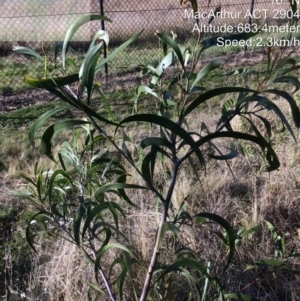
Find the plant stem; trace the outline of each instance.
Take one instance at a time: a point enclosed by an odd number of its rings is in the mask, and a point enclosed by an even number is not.
[[[166,220],[168,209],[167,203],[163,203],[163,209],[159,226],[157,233],[155,245],[150,263],[148,269],[147,274],[145,279],[142,293],[140,297],[139,301],[143,301],[146,300],[149,290],[154,270],[159,254],[159,245],[160,239],[162,232],[163,226]]]
[[[150,288],[152,276],[156,265],[159,254],[159,251],[161,238],[163,226],[166,221],[168,213],[169,205],[170,204],[172,195],[175,187],[177,175],[179,167],[179,165],[177,162],[177,158],[174,162],[175,157],[175,153],[174,151],[173,158],[174,166],[172,176],[166,199],[163,203],[163,209],[161,214],[161,218],[156,237],[155,247],[154,248],[152,256],[144,283],[143,290],[141,295],[139,301],[145,301]]]
[[[99,266],[98,271],[99,271],[106,288],[110,297],[111,301],[116,301],[116,299],[113,294],[112,289],[101,267],[102,266]],[[89,243],[93,253],[94,260],[96,259],[97,255],[96,249],[93,242],[91,237],[89,237]]]

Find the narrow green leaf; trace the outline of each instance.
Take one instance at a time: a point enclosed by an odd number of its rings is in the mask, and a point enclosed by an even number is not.
[[[185,57],[184,66],[187,66],[190,59],[192,55],[191,51],[187,48],[185,52],[182,53],[185,53]]]
[[[121,270],[123,268],[125,264],[125,260],[123,258],[119,257],[117,257],[112,263],[110,266],[109,272],[109,276],[108,276],[110,279],[112,272],[113,268],[117,265],[120,265]]]
[[[204,167],[205,163],[203,156],[201,152],[197,146],[194,140],[184,129],[174,122],[164,117],[151,114],[137,114],[126,118],[119,123],[119,126],[126,123],[138,121],[145,122],[147,122],[159,125],[162,127],[171,131],[175,134],[177,135],[185,141],[193,150],[196,154],[200,162]],[[117,131],[118,127],[116,130]]]
[[[223,218],[222,217],[215,214],[209,213],[207,213],[203,212],[205,213],[200,213],[195,215],[194,217],[199,218],[197,217],[203,218],[203,217],[213,221],[215,222],[224,228],[227,234],[228,240],[229,250],[229,254],[227,263],[223,271],[224,272],[225,272],[233,258],[235,247],[235,242],[236,236],[234,231],[231,225]]]
[[[264,140],[264,138],[261,133],[257,128],[253,122],[252,122],[251,118],[249,118],[244,115],[242,117],[246,119],[251,125],[251,126],[255,133],[258,138],[262,141]]]
[[[172,223],[168,222],[164,222],[161,233],[160,237],[158,238],[159,240],[159,249],[164,237],[165,239],[166,232],[170,231],[176,238],[180,232],[179,228],[178,228]]]
[[[232,138],[243,140],[254,142],[262,148],[262,150],[267,150],[266,157],[267,160],[270,166],[267,169],[267,171],[272,171],[278,169],[280,165],[280,163],[277,156],[270,143],[269,143],[263,138],[259,138],[255,136],[244,133],[238,132],[220,132],[216,133],[213,133],[205,136],[198,141],[196,143],[198,147],[199,147],[205,143],[214,139],[219,138],[231,137]]]
[[[158,152],[160,152],[160,148],[162,150],[161,148],[156,146],[157,145],[153,145],[151,148],[150,155],[150,169],[152,181],[153,181],[155,166],[157,155]]]
[[[191,78],[192,78],[196,77],[196,73],[192,73],[188,71],[186,71],[182,76],[181,74],[176,76],[175,76],[169,85],[168,88],[169,89],[174,85],[180,83],[182,79]],[[203,90],[205,89],[204,87]]]
[[[179,60],[180,63],[184,71],[185,71],[185,67],[183,57],[181,52],[180,49],[177,44],[170,36],[163,32],[159,33],[157,33],[157,36],[168,44],[174,51]]]
[[[67,32],[64,39],[62,51],[62,60],[63,68],[65,69],[66,52],[67,52],[68,45],[76,31],[77,31],[79,27],[88,22],[96,20],[101,20],[105,21],[112,22],[112,20],[108,18],[101,15],[86,15],[82,17],[81,17],[74,22],[72,24],[67,31]]]
[[[253,265],[247,265],[244,271],[245,272],[249,270],[252,270],[257,268],[257,266]]]
[[[83,71],[86,67],[86,63],[88,59],[91,55],[91,52],[95,51],[95,47],[99,48],[98,49],[98,52],[103,46],[103,40],[106,46],[108,46],[109,41],[109,37],[107,32],[102,30],[99,30],[95,35],[92,42],[91,43],[83,61],[81,65],[79,73],[79,76],[81,79],[84,72]],[[92,57],[94,56],[93,54]]]
[[[99,282],[98,276],[98,272],[100,265],[100,261],[102,257],[109,249],[113,248],[117,248],[124,251],[128,253],[134,257],[136,257],[135,256],[129,248],[119,243],[111,243],[104,246],[98,251],[97,256],[95,262],[95,273],[97,282]]]
[[[250,93],[248,92],[257,93],[256,91],[250,89],[238,87],[222,87],[220,88],[216,88],[206,92],[197,97],[187,108],[184,112],[183,114],[183,118],[185,117],[196,108],[201,104],[210,99],[216,96],[218,96],[223,94],[234,93],[243,92]]]
[[[111,159],[105,156],[104,156],[97,158],[93,160],[92,165],[94,168],[98,168],[103,164],[105,164],[107,167],[107,163],[110,167],[110,165],[114,166],[119,169],[123,171],[125,173],[126,171],[124,167],[117,161],[113,159]]]
[[[225,114],[228,110],[229,112],[229,109],[235,106],[236,102],[236,100],[234,99],[230,99],[228,100],[223,104],[222,109],[222,114]]]
[[[207,273],[206,268],[194,260],[186,258],[185,259],[179,260],[165,269],[161,275],[156,279],[156,283],[166,275],[171,272],[175,272],[179,271],[179,272],[185,267],[187,267],[195,269],[206,277],[210,279],[210,277]]]
[[[133,42],[142,34],[143,30],[142,30],[133,36],[127,41],[120,46],[109,55],[108,55],[106,59],[101,60],[101,62],[96,66],[95,70],[96,72],[100,70],[100,68],[110,61],[118,54],[122,51],[130,44]]]
[[[300,84],[299,80],[295,77],[291,76],[280,76],[282,77],[278,77],[272,80],[268,81],[267,85],[270,85],[278,83],[286,83],[295,86],[295,90],[291,93],[294,93],[300,89]]]
[[[149,75],[155,75],[159,76],[156,74],[156,70],[153,66],[149,65],[140,65],[138,66],[143,67],[143,69],[140,73],[140,75],[141,77],[148,74]]]
[[[72,128],[79,125],[91,124],[91,122],[82,120],[67,120],[65,121],[57,122],[46,129],[46,130],[42,136],[41,141],[41,148],[44,153],[51,159],[55,162],[55,160],[52,153],[52,141],[59,132],[66,129]]]
[[[57,208],[60,204],[56,202],[57,203],[52,203],[51,206],[51,212],[52,214],[57,216],[63,219],[64,219],[65,216],[64,215],[62,211],[63,210],[60,210]]]
[[[258,225],[257,227],[256,225],[255,227],[253,227],[247,230],[242,232],[242,233],[239,234],[239,236],[243,238],[246,237],[251,234],[258,231],[259,229]]]
[[[61,107],[55,108],[45,113],[38,118],[33,124],[30,128],[28,135],[28,138],[30,143],[34,148],[34,143],[35,135],[39,128],[52,116],[60,112],[68,109],[70,107],[68,106],[63,106],[65,107]]]
[[[260,119],[263,123],[266,129],[267,133],[269,137],[270,138],[272,134],[272,130],[270,122],[265,118],[257,114],[252,114],[255,116]]]
[[[296,66],[286,69],[280,74],[282,75],[287,74],[287,73],[295,71],[299,69],[300,69],[300,65],[296,65]]]
[[[53,78],[44,79],[32,78],[28,75],[25,76],[25,82],[31,86],[37,88],[53,87],[54,88],[59,86],[63,86],[68,85],[73,83],[78,82],[79,79],[78,74],[74,74],[63,77]]]
[[[122,150],[124,154],[125,154],[127,158],[131,163],[132,164],[134,164],[134,161],[130,152],[126,144],[126,141],[132,142],[131,141],[128,136],[124,133],[123,135]]]
[[[27,242],[31,248],[32,248],[34,252],[38,253],[35,247],[34,248],[34,243],[35,243],[34,239],[36,236],[36,234],[32,234],[30,233],[30,229],[28,226],[26,229],[26,238]]]
[[[51,177],[49,182],[49,186],[48,193],[49,202],[51,205],[52,199],[52,195],[55,182],[57,176],[60,175],[67,179],[72,185],[72,181],[70,177],[62,170],[56,170]]]
[[[120,195],[127,203],[136,208],[138,208],[138,206],[133,203],[129,198],[126,193],[124,188],[120,189],[118,189],[118,191]],[[120,183],[126,184],[126,181],[127,175],[123,173],[118,179],[117,182]]]
[[[218,160],[230,160],[238,156],[239,155],[238,151],[237,151],[233,149],[232,149],[230,153],[225,155],[214,155],[208,154],[206,155],[213,159]]]
[[[153,183],[153,178],[150,169],[151,152],[149,152],[144,158],[144,160],[142,162],[141,169],[143,176],[149,183]]]
[[[285,58],[287,59],[283,59],[279,61],[279,62],[273,70],[273,72],[275,72],[279,70],[285,66],[288,65],[292,65],[291,69],[292,68],[296,65],[296,60],[291,58]]]
[[[78,67],[74,59],[70,58],[67,58],[66,61],[66,65],[68,66],[72,66],[76,71],[78,68]]]
[[[296,138],[292,129],[288,121],[285,116],[279,108],[275,103],[265,98],[259,101],[256,106],[264,106],[269,109],[273,110],[280,119],[281,121],[287,128],[295,141],[296,143]]]
[[[84,112],[89,116],[91,116],[104,123],[117,126],[118,124],[111,121],[105,118],[90,108],[82,102],[80,101],[61,87],[59,87],[60,90],[47,86],[43,87],[51,93],[57,96],[74,107]]]
[[[258,265],[264,265],[277,267],[288,266],[282,261],[280,261],[272,258],[270,259],[266,259],[260,260],[255,263]]]
[[[99,93],[100,97],[104,104],[109,114],[112,121],[116,120],[115,119],[115,117],[107,99],[105,95],[99,87],[98,85],[94,85],[94,89]]]
[[[77,244],[80,245],[80,229],[82,218],[84,215],[86,211],[86,207],[84,203],[80,200],[80,202],[79,207],[74,220],[73,225],[73,229],[74,239]]]
[[[175,59],[174,58],[174,54],[175,53],[171,52],[167,54],[162,60],[153,73],[152,78],[150,82],[152,85],[156,85],[158,81],[159,80],[166,69],[173,64],[174,64]]]
[[[35,181],[24,174],[22,173],[20,173],[20,176],[26,180],[26,181],[30,183],[36,187],[36,182]]]
[[[193,223],[192,218],[192,217],[188,211],[184,211],[177,215],[176,217],[176,222],[180,223],[179,224],[179,228],[182,224],[186,224],[187,220],[188,221],[192,224]]]
[[[163,100],[158,96],[156,92],[155,92],[150,88],[146,86],[142,85],[141,85],[136,88],[136,96],[134,102],[134,110],[137,111],[137,106],[138,98],[140,97],[141,93],[151,94],[152,95],[161,101]]]
[[[201,69],[197,75],[196,79],[194,81],[191,86],[190,91],[192,91],[192,90],[196,84],[210,72],[215,69],[220,67],[224,62],[224,60],[222,59],[217,59],[213,60],[208,63]]]
[[[86,282],[88,286],[94,290],[95,291],[105,296],[107,293],[103,290],[97,285],[91,284],[93,283]]]
[[[107,245],[109,242],[112,235],[112,232],[110,228],[104,228],[100,231],[99,235],[101,232],[105,232],[105,238],[102,244],[102,247]]]
[[[207,293],[208,286],[209,280],[208,278],[205,278],[205,282],[204,284],[202,296],[201,301],[205,301]],[[210,260],[207,264],[207,274],[211,273],[210,272],[211,264]]]
[[[58,152],[58,155],[59,161],[64,171],[66,171],[66,169],[62,156],[60,152]]]
[[[194,86],[190,91],[190,95],[194,93],[197,93],[202,92],[206,89],[204,87],[198,86]]]
[[[82,239],[83,239],[86,232],[88,228],[91,228],[91,223],[94,219],[94,224],[95,222],[95,218],[99,213],[100,215],[103,210],[107,210],[108,208],[106,203],[104,203],[96,206],[90,211],[85,220],[84,226],[83,226],[81,235]]]
[[[164,40],[160,41],[162,42],[163,56],[165,57],[167,55],[168,51],[168,45]]]
[[[38,53],[27,47],[18,46],[14,46],[13,49],[13,51],[18,53],[30,55],[34,57],[40,61],[44,63],[45,59],[45,58],[38,54]]]
[[[91,96],[92,89],[94,82],[95,68],[100,55],[99,51],[102,46],[101,44],[94,46],[85,58],[84,65],[83,64],[81,79],[82,77],[82,85],[86,87],[87,91],[87,102],[89,106]]]
[[[178,259],[179,259],[183,258],[181,259],[187,258],[183,256],[189,255],[188,256],[193,258],[195,260],[197,259],[197,255],[195,251],[192,249],[188,247],[184,246],[176,250],[174,254],[175,254]]]
[[[117,237],[122,236],[123,239],[127,242],[128,242],[128,237],[120,231],[120,230],[109,223],[103,222],[95,222],[97,223],[93,223],[92,232],[93,235],[97,235],[97,233],[96,233],[99,228],[108,228],[112,230],[116,235],[117,233]],[[94,218],[90,219],[93,220],[93,219]],[[87,225],[87,227],[86,230],[88,227]]]

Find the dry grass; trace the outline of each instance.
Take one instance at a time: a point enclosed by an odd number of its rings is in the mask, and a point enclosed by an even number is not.
[[[88,295],[89,288],[88,283],[96,285],[94,275],[93,267],[86,262],[82,257],[82,254],[79,253],[76,245],[68,243],[60,239],[46,242],[44,238],[40,240],[40,246],[37,248],[38,254],[34,259],[33,266],[33,272],[29,278],[27,291],[25,293],[29,300],[46,300],[57,301],[66,300],[71,301],[88,300],[97,294],[91,293],[89,298]],[[100,300],[106,300],[103,295]]]
[[[253,148],[246,149],[246,157],[241,156],[230,163],[235,177],[234,180],[225,164],[209,160],[206,177],[200,169],[201,183],[198,182],[190,166],[186,165],[181,171],[174,194],[173,200],[174,208],[178,209],[184,199],[187,199],[187,210],[193,213],[197,213],[205,211],[221,215],[233,224],[236,228],[241,227],[248,229],[254,226],[259,226],[260,230],[243,241],[237,248],[234,263],[226,274],[226,281],[229,289],[238,289],[262,300],[285,301],[294,301],[299,300],[300,288],[298,284],[299,277],[286,274],[257,278],[257,274],[251,271],[242,273],[246,266],[258,260],[273,257],[275,246],[272,240],[270,231],[266,226],[265,221],[269,221],[285,235],[288,252],[300,249],[300,208],[298,195],[300,191],[299,181],[300,173],[296,163],[300,158],[294,154],[297,150],[290,138],[284,137],[288,146],[278,143],[277,149],[283,166],[279,171],[269,174],[262,172],[259,167],[262,162],[257,157]],[[84,280],[93,278],[93,273],[90,267],[85,267],[85,261],[78,253],[75,246],[71,246],[63,241],[56,241],[53,245],[49,245],[46,249],[40,248],[38,258],[45,256],[49,258],[41,265],[36,267],[29,285],[46,289],[52,300],[86,300]],[[122,229],[127,232],[131,242],[141,253],[145,263],[149,260],[155,236],[155,230],[159,221],[159,214],[156,210],[156,201],[150,193],[139,193],[131,195],[132,201],[141,207],[138,209],[126,209],[127,219],[126,223],[122,224]],[[218,266],[224,265],[226,252],[220,241],[211,233],[209,227],[199,227],[195,226],[191,228],[183,228],[179,238],[181,243],[195,249],[201,261],[205,262],[210,261],[213,269],[218,270]],[[161,252],[160,263],[169,263],[174,259],[170,247],[172,240],[170,236]],[[168,167],[168,163],[160,162],[157,172],[160,176],[156,179],[164,186],[169,182],[165,172]],[[133,280],[137,287],[141,286],[144,273],[136,270]],[[145,134],[140,126],[137,131],[133,129],[130,133],[135,141]],[[125,300],[132,300],[132,290],[128,282],[124,289]],[[111,251],[104,261],[105,266],[112,262],[115,254]],[[174,288],[175,278],[170,278],[170,282]],[[204,115],[197,115],[195,120],[201,120]],[[295,268],[299,267],[296,261],[291,261]],[[131,172],[134,180],[138,177]],[[209,117],[214,121],[215,116]]]
[[[0,138],[1,147],[0,154],[0,159],[4,164],[3,166],[5,174],[5,178],[8,180],[12,180],[16,179],[20,177],[20,172],[28,176],[32,175],[34,166],[36,162],[39,162],[39,166],[46,166],[50,169],[54,168],[55,163],[43,155],[39,149],[40,148],[33,148],[28,140],[28,134],[27,129],[22,129],[18,132],[11,131],[11,135],[3,133]],[[65,136],[61,134],[60,138],[65,139],[68,137],[68,133],[65,133]],[[58,146],[54,146],[54,152]]]

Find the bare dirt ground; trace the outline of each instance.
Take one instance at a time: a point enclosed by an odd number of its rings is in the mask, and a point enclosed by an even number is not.
[[[53,100],[54,98],[46,91],[29,89],[27,90],[22,90],[15,92],[7,92],[2,94],[2,96],[0,93],[0,112],[8,112],[12,111],[32,105],[43,102],[45,103]]]

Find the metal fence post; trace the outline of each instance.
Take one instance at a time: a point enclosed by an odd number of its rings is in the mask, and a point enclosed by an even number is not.
[[[104,0],[99,0],[100,4],[100,13],[103,17],[104,15],[104,8],[103,4]],[[105,71],[105,78],[107,82],[108,79],[108,67],[107,62],[104,67]],[[107,55],[107,46],[104,42],[104,59],[106,59]],[[104,32],[105,28],[104,20],[101,20],[101,28]]]
[[[251,0],[250,9],[251,16],[249,16],[248,22],[251,26],[252,21],[252,17],[251,17],[253,12],[254,4],[255,0]],[[247,49],[247,45],[245,45],[244,50],[245,52]]]

